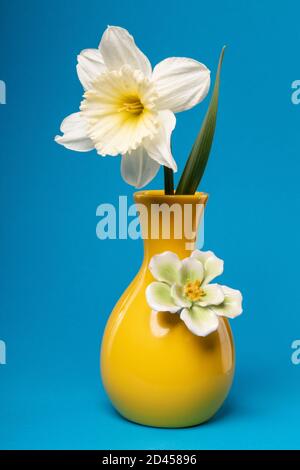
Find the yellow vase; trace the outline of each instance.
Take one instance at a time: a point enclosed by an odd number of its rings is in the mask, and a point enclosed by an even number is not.
[[[154,280],[148,268],[151,257],[165,251],[174,251],[181,259],[189,256],[193,248],[195,237],[190,241],[190,233],[176,240],[174,234],[173,213],[171,213],[171,228],[170,239],[163,238],[162,232],[164,221],[160,220],[159,237],[144,239],[144,260],[138,274],[121,297],[110,316],[104,334],[101,351],[101,370],[103,383],[110,400],[119,413],[129,420],[146,425],[160,427],[186,427],[196,425],[206,421],[213,416],[223,403],[231,387],[234,371],[234,347],[230,326],[225,318],[219,318],[219,329],[205,338],[196,336],[189,331],[178,315],[164,312],[155,312],[148,306],[145,295],[146,287]],[[135,194],[135,203],[144,205],[148,210],[147,215],[140,213],[143,236],[152,223],[150,205],[164,203],[170,206],[175,203],[183,209],[185,204],[190,204],[193,212],[193,229],[197,227],[199,215],[196,210],[200,203],[204,208],[208,196],[202,192],[194,195],[167,196],[161,191],[143,191]]]

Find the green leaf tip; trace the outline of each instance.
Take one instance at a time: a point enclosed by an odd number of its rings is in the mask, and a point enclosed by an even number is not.
[[[217,72],[213,91],[210,103],[200,131],[193,146],[177,188],[176,194],[194,194],[198,188],[206,167],[212,145],[215,131],[217,115],[220,81],[220,77],[223,59],[226,46],[223,46],[220,54]]]

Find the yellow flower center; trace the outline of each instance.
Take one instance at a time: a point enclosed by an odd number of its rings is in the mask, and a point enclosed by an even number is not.
[[[126,100],[122,103],[122,107],[119,108],[118,111],[121,112],[125,111],[135,115],[139,115],[143,112],[144,108],[143,103],[142,105],[141,101],[138,96],[134,96],[132,97],[128,97],[124,99]]]
[[[205,294],[204,290],[201,287],[201,283],[198,279],[194,281],[188,282],[184,287],[184,294],[188,299],[192,301],[197,301],[201,299]]]

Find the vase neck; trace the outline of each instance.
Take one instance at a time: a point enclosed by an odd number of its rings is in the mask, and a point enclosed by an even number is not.
[[[181,258],[188,256],[195,246],[199,225],[201,222],[208,196],[203,193],[197,193],[194,195],[164,195],[162,191],[143,191],[135,194],[135,200],[139,214],[142,234],[144,242],[144,258],[147,263],[153,255],[168,251],[174,252]]]

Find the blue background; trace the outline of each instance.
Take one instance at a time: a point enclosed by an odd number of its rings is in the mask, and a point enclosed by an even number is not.
[[[299,396],[300,367],[291,363],[291,342],[300,337],[299,292],[299,138],[300,108],[291,103],[291,83],[299,77],[300,3],[292,0],[285,2],[237,0],[207,1],[116,0],[109,2],[94,0],[0,0],[0,78],[7,84],[7,104],[0,106],[1,275],[0,338],[7,344],[7,364],[0,367],[0,447],[5,449],[78,448],[120,449],[147,448],[159,449],[299,448],[300,401]],[[101,386],[98,369],[99,344],[107,318],[116,301],[137,271],[142,259],[142,241],[100,241],[96,236],[96,207],[103,202],[117,203],[118,195],[132,196],[133,190],[120,177],[118,157],[102,159],[94,153],[82,154],[68,151],[52,142],[61,121],[69,113],[77,111],[82,92],[75,70],[76,56],[83,48],[96,47],[107,24],[125,26],[135,37],[138,44],[154,64],[169,56],[191,56],[207,64],[214,77],[219,53],[224,43],[228,45],[224,62],[217,133],[208,168],[200,188],[211,195],[206,213],[205,249],[211,249],[225,260],[224,283],[242,290],[244,297],[244,315],[232,323],[237,348],[237,369],[233,389],[225,405],[210,423],[192,429],[165,430],[142,427],[123,420],[111,408]],[[173,141],[174,153],[181,171],[207,106],[207,101],[187,113],[179,114]],[[162,172],[148,187],[162,187]]]

